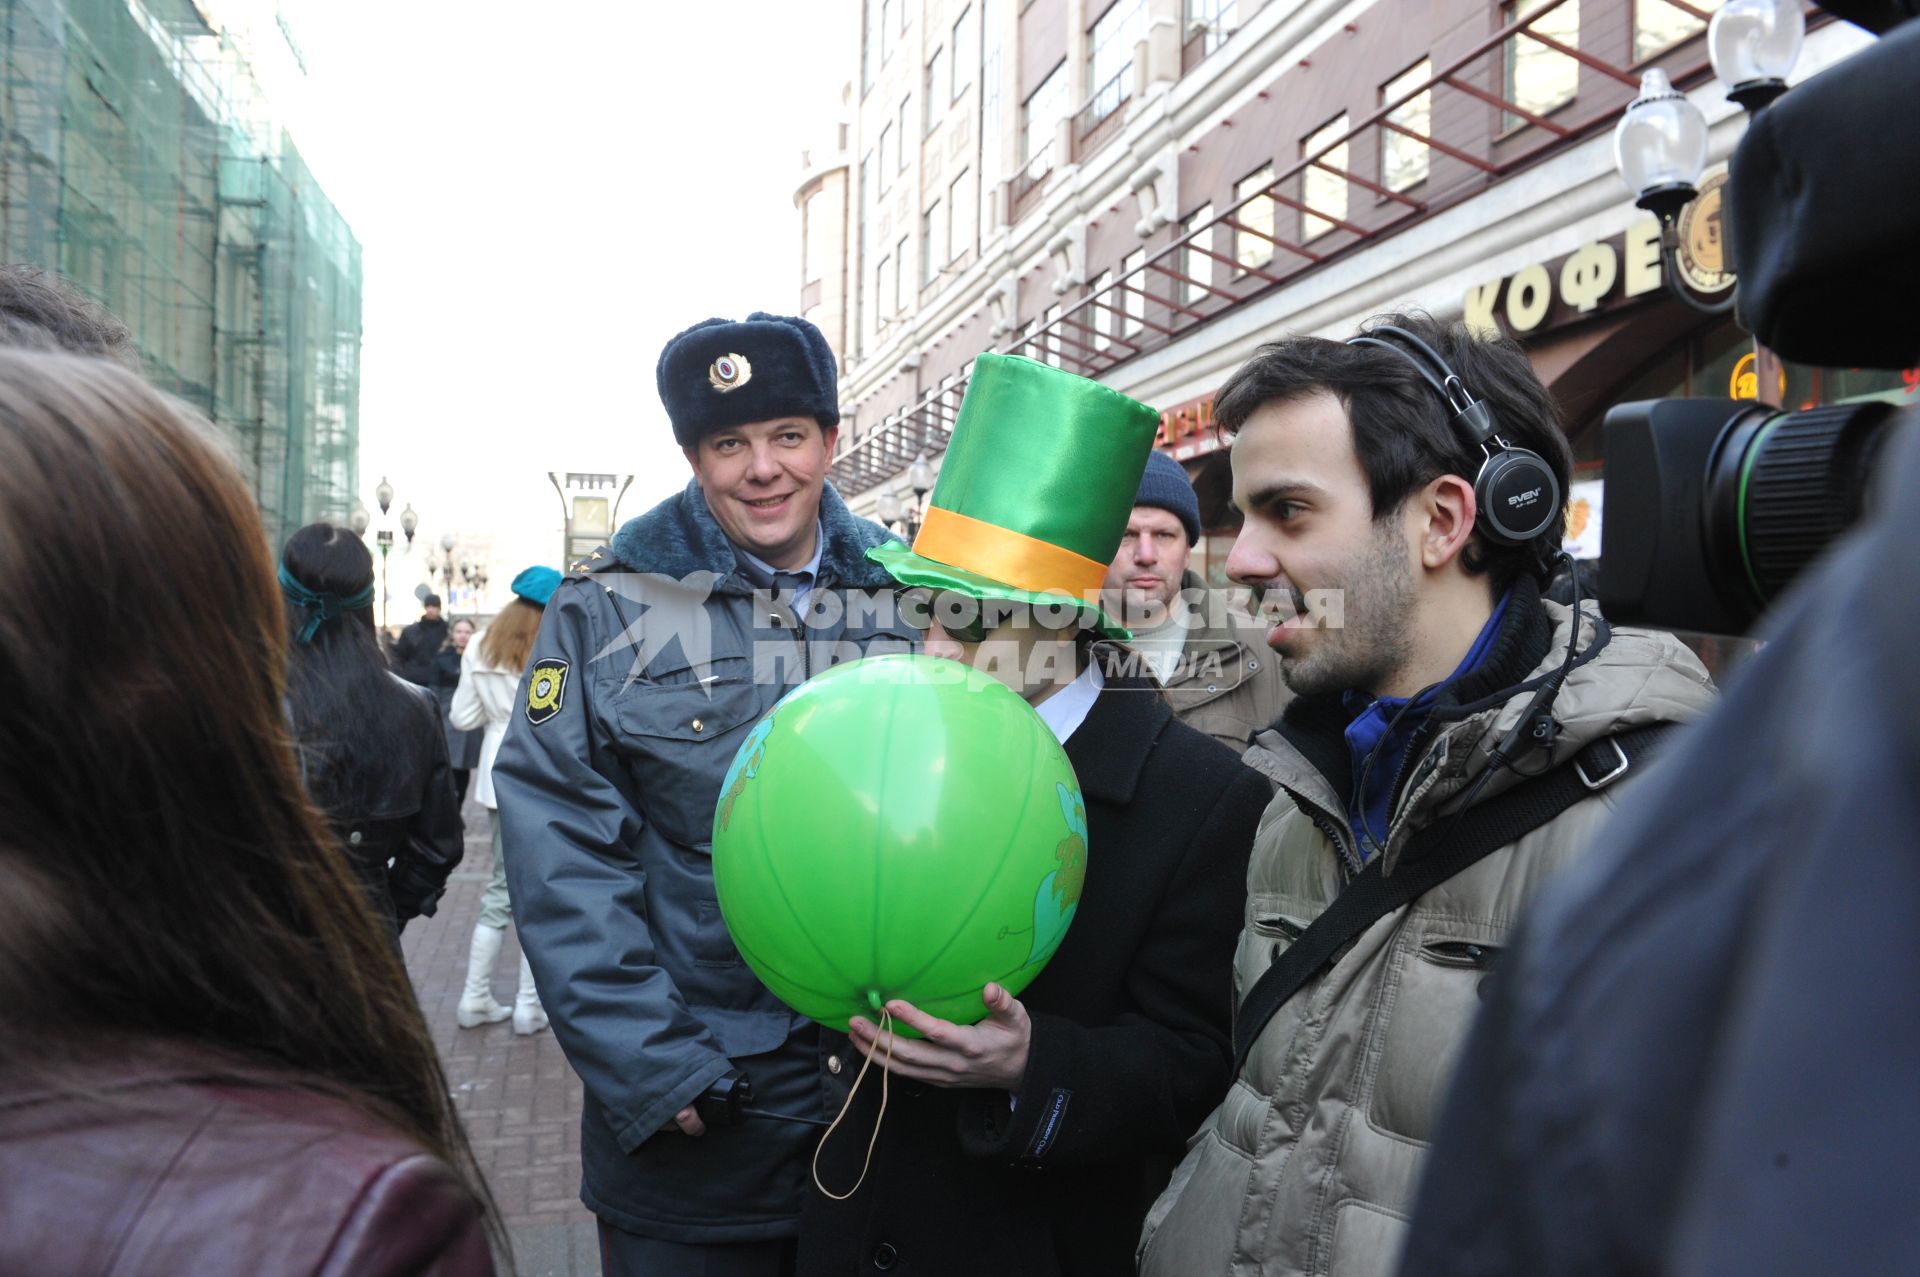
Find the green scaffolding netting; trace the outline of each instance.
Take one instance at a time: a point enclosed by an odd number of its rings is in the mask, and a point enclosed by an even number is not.
[[[235,442],[275,546],[295,527],[319,518],[345,518],[356,480],[362,275],[360,244],[304,164],[290,137],[274,123],[265,96],[233,41],[209,28],[186,0],[0,0],[0,261],[38,264],[68,277],[102,301],[129,326],[149,377],[209,415]]]

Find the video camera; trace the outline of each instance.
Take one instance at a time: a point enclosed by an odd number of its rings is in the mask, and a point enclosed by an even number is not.
[[[1599,598],[1609,618],[1715,633],[1743,633],[1791,580],[1873,505],[1875,463],[1894,431],[1917,419],[1915,410],[1880,401],[1840,402],[1789,413],[1734,400],[1681,399],[1618,404],[1604,418],[1606,485]],[[1786,359],[1827,367],[1901,369],[1920,363],[1920,221],[1920,44],[1920,22],[1913,21],[1838,66],[1798,86],[1754,117],[1732,160],[1728,192],[1728,230],[1742,320],[1760,342]],[[1869,29],[1885,31],[1912,15],[1911,0],[1826,5]]]

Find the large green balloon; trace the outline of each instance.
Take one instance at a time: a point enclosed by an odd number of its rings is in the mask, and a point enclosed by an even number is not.
[[[1080,896],[1087,856],[1085,806],[1072,767],[1049,728],[1025,701],[996,680],[956,662],[895,653],[836,666],[787,695],[759,722],[736,754],[716,810],[712,857],[719,903],[738,950],[768,988],[801,1014],[844,1031],[851,1015],[873,1016],[896,996],[946,1020],[967,1024],[983,1018],[982,989],[993,980],[1016,994],[1038,974],[1063,938]]]

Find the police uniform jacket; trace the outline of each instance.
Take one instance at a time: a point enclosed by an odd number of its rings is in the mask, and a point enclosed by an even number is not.
[[[797,611],[752,582],[694,482],[683,492],[621,528],[609,546],[567,577],[551,598],[493,774],[516,924],[556,1037],[586,1086],[582,1130],[583,1200],[601,1219],[633,1233],[682,1242],[744,1241],[794,1235],[813,1132],[799,1125],[751,1122],[693,1137],[660,1129],[731,1068],[744,1068],[765,1108],[817,1116],[826,1110],[824,1057],[813,1025],[781,1004],[743,964],[719,912],[710,859],[713,815],[726,770],[751,725],[800,680],[844,659],[908,649],[916,636],[895,617],[892,581],[864,552],[890,539],[884,529],[852,515],[829,484],[822,493],[820,519],[824,541],[817,580]]]

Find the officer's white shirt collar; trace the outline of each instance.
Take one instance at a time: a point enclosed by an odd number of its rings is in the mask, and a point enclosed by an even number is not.
[[[1062,746],[1084,722],[1104,685],[1104,679],[1098,660],[1093,660],[1072,682],[1034,707]]]
[[[817,579],[824,552],[824,525],[817,519],[815,530],[815,550],[809,562],[801,568],[792,570],[776,569],[771,564],[736,544],[733,547],[738,558],[746,560],[769,578],[777,571],[789,571],[805,574],[805,580],[795,588],[792,604],[796,611],[810,593]]]

